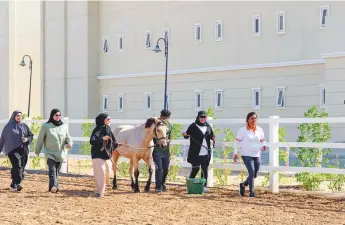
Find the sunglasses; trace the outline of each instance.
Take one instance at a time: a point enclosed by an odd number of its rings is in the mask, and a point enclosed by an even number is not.
[[[22,115],[16,115],[16,117],[22,117]]]
[[[201,120],[202,119],[208,118],[205,116],[200,116]]]
[[[110,121],[112,119],[110,118],[106,118],[107,121]]]
[[[56,114],[53,116],[60,117],[61,117],[61,114]]]

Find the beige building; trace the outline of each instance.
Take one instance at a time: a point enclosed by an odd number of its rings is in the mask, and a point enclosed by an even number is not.
[[[312,2],[233,2],[182,2],[178,1],[142,2],[97,1],[93,2],[69,1],[25,2],[0,2],[1,23],[0,30],[0,67],[1,89],[0,114],[3,119],[15,108],[27,109],[27,68],[18,67],[17,63],[23,54],[29,52],[34,56],[34,67],[35,81],[33,111],[46,117],[53,107],[60,108],[64,114],[72,118],[94,117],[99,111],[108,111],[114,118],[143,118],[153,114],[158,115],[163,106],[165,58],[163,52],[157,54],[152,51],[158,38],[168,35],[169,45],[168,104],[175,118],[190,118],[195,116],[197,110],[214,107],[218,118],[242,118],[251,110],[257,111],[261,117],[276,115],[284,117],[303,117],[303,113],[314,104],[328,112],[330,116],[344,116],[345,86],[345,2],[316,1]],[[31,4],[37,11],[24,10]],[[160,47],[164,51],[164,44],[160,41]]]

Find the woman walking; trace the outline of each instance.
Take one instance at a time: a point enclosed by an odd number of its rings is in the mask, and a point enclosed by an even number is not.
[[[34,136],[27,124],[21,122],[22,118],[22,113],[16,109],[13,113],[9,121],[5,126],[2,132],[0,140],[0,152],[2,152],[9,157],[10,161],[12,165],[11,172],[12,183],[10,184],[10,188],[15,191],[21,191],[22,187],[21,183],[24,178],[24,170],[27,163],[29,151],[28,147],[32,141]]]
[[[266,144],[265,140],[264,133],[261,127],[257,126],[257,114],[254,112],[249,112],[246,118],[246,126],[239,129],[236,139],[234,149],[234,154],[233,159],[235,163],[238,159],[238,144],[241,148],[241,156],[244,163],[248,171],[248,177],[244,183],[240,183],[239,188],[239,192],[240,196],[244,196],[245,192],[245,187],[249,185],[249,190],[250,192],[249,197],[255,197],[254,190],[254,180],[257,176],[260,167],[260,163],[261,151],[266,151]]]
[[[67,144],[67,148],[71,149],[73,144],[68,130],[68,126],[61,121],[61,112],[57,109],[53,109],[50,114],[50,118],[46,123],[42,124],[37,140],[37,143],[35,148],[35,152],[38,156],[41,151],[42,147],[44,149],[45,155],[47,159],[47,163],[49,172],[49,192],[55,193],[59,191],[59,185],[58,178],[62,163],[65,156],[64,150]]]
[[[95,183],[96,189],[95,193],[95,197],[99,198],[104,197],[105,190],[106,184],[109,184],[109,175],[110,171],[109,160],[112,156],[112,151],[121,145],[117,143],[113,134],[110,127],[110,118],[107,113],[102,113],[97,116],[95,120],[96,126],[93,131],[90,138],[90,144],[92,145],[91,152],[92,161]]]
[[[189,178],[195,178],[199,170],[200,166],[202,170],[202,178],[206,179],[204,186],[204,192],[207,192],[209,190],[205,187],[207,186],[208,171],[208,167],[210,162],[211,156],[211,140],[215,141],[215,137],[211,126],[207,122],[207,115],[205,111],[199,111],[197,116],[195,122],[188,127],[187,131],[182,134],[187,140],[190,136],[190,145],[188,154],[187,161],[192,164],[192,170]]]

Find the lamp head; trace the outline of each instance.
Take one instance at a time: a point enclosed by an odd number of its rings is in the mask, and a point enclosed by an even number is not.
[[[26,64],[23,58],[21,62],[19,65],[23,67],[27,65]]]
[[[157,53],[161,52],[161,50],[158,44],[157,44],[153,50],[151,50]]]

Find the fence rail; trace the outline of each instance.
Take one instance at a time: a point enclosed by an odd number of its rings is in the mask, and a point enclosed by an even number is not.
[[[345,149],[345,143],[321,143],[299,142],[279,142],[279,124],[321,123],[345,123],[345,117],[313,118],[280,118],[277,116],[271,116],[268,118],[260,118],[259,123],[269,125],[269,131],[267,143],[269,148],[269,166],[261,166],[260,170],[270,172],[269,186],[271,191],[275,193],[279,193],[279,172],[304,172],[317,173],[340,174],[345,174],[345,169],[310,167],[299,167],[279,166],[279,148],[292,148],[296,147],[313,148],[330,148]],[[213,186],[213,169],[231,169],[237,171],[241,170],[245,167],[238,164],[223,164],[214,162],[212,154],[209,172],[208,186]],[[244,119],[216,119],[210,118],[209,123],[216,125],[226,125],[230,126],[236,124],[243,124],[245,123]],[[63,172],[68,172],[68,159],[75,159],[79,160],[90,159],[90,155],[79,155],[67,154],[67,158],[62,167]],[[128,124],[135,125],[143,123],[143,120],[139,119],[132,120],[126,119],[113,119],[111,123],[118,124]],[[94,120],[88,120],[64,118],[64,122],[68,124],[75,124],[94,123]],[[189,168],[191,167],[189,163],[185,162],[185,156],[175,161],[171,162],[171,165],[177,165],[185,168]],[[172,119],[170,123],[176,123],[184,125],[190,124],[195,119]],[[173,140],[170,144],[189,146],[189,141],[187,140]],[[217,145],[223,148],[233,146],[233,142],[216,141]],[[25,119],[26,124],[36,123],[40,124],[45,122],[48,120],[35,120]],[[86,137],[72,137],[73,141],[87,142],[90,139]],[[0,120],[0,124],[5,123],[9,120]],[[34,153],[30,152],[30,157],[34,157]],[[121,161],[128,161],[127,159],[121,158]],[[42,153],[39,157],[43,157]]]

